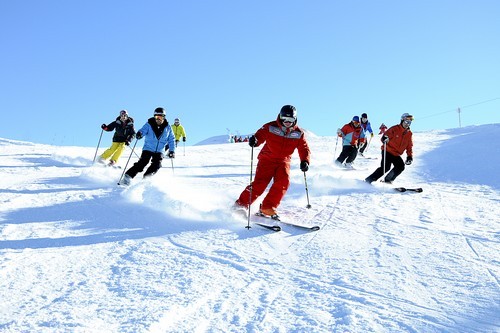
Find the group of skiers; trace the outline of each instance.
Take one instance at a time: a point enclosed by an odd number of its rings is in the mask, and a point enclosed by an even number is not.
[[[174,123],[171,127],[166,119],[166,113],[164,107],[157,107],[154,111],[153,117],[149,118],[140,130],[136,132],[134,126],[134,120],[129,115],[127,110],[121,110],[119,115],[114,121],[107,125],[102,123],[101,129],[108,132],[115,131],[112,146],[99,156],[99,163],[106,164],[107,159],[111,159],[107,165],[114,166],[122,154],[126,146],[130,145],[135,136],[138,140],[145,138],[145,141],[140,158],[132,167],[128,169],[120,180],[120,185],[129,185],[132,179],[146,167],[152,161],[150,165],[144,174],[144,178],[154,175],[161,167],[161,163],[164,156],[163,151],[168,151],[167,157],[171,158],[175,158],[175,150],[181,138],[186,143],[186,133],[184,128],[180,123],[180,118],[175,118]]]
[[[242,192],[234,204],[234,209],[244,211],[248,214],[249,207],[259,196],[263,194],[268,185],[272,183],[260,206],[259,214],[279,219],[277,210],[290,185],[290,163],[293,152],[297,149],[300,160],[300,170],[305,174],[309,169],[311,151],[302,129],[297,126],[297,109],[291,105],[285,105],[281,109],[276,119],[263,125],[255,134],[249,138],[249,145],[253,148],[264,144],[258,156],[258,162],[254,179]],[[399,124],[393,126],[387,130],[383,123],[379,129],[383,131],[381,152],[382,152],[381,166],[365,179],[368,184],[384,175],[386,171],[390,171],[386,176],[384,181],[390,183],[404,170],[404,165],[412,164],[412,134],[410,127],[413,117],[407,113],[403,113]],[[370,133],[370,141],[374,134],[366,113],[362,113],[361,118],[355,115],[350,122],[337,131],[338,136],[342,138],[343,150],[334,163],[345,166],[344,161],[349,167],[356,157],[358,150],[362,154],[368,145],[366,141],[366,133]],[[407,156],[406,163],[402,160],[401,155],[406,151]]]
[[[248,142],[252,149],[259,146],[263,146],[257,157],[258,161],[254,180],[241,192],[233,207],[247,211],[252,203],[261,196],[272,181],[271,185],[261,204],[259,213],[274,218],[279,218],[277,210],[290,185],[290,166],[292,154],[297,150],[300,160],[300,170],[305,173],[309,170],[311,152],[303,130],[297,124],[297,109],[291,105],[283,105],[276,119],[265,124],[249,137]],[[100,127],[106,131],[115,131],[112,146],[99,157],[101,162],[111,158],[110,165],[115,164],[125,148],[135,137],[139,140],[144,137],[145,141],[140,158],[132,167],[127,170],[120,181],[121,185],[126,185],[151,162],[143,177],[153,176],[160,168],[164,155],[163,151],[168,151],[168,158],[175,158],[175,149],[180,139],[186,142],[186,134],[177,117],[173,126],[169,126],[164,108],[158,107],[139,131],[135,132],[133,120],[126,110],[122,110],[116,120],[108,125],[104,124]],[[413,160],[411,123],[414,117],[405,112],[401,117],[400,123],[389,128],[382,124],[380,130],[382,144],[381,149],[381,164],[365,181],[370,184],[386,174],[384,181],[390,184]],[[360,117],[355,115],[351,121],[337,131],[338,138],[342,138],[342,151],[335,161],[338,166],[351,167],[358,153],[363,154],[374,135],[367,114],[363,113]],[[401,156],[405,151],[407,156],[404,163]],[[366,141],[367,134],[371,135],[370,140]]]

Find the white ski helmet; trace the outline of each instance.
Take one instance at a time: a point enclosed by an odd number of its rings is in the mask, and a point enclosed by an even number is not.
[[[401,121],[403,121],[407,119],[408,118],[410,118],[410,120],[413,120],[413,116],[408,113],[403,113],[401,117]]]

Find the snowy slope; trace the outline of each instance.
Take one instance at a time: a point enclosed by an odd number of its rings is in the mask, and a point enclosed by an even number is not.
[[[355,171],[341,171],[332,167],[337,138],[310,136],[312,163],[307,179],[311,209],[306,209],[307,201],[303,175],[298,168],[299,161],[294,154],[292,184],[280,208],[283,218],[321,225],[321,231],[309,232],[286,226],[277,234],[255,226],[245,229],[247,221],[232,215],[227,209],[249,182],[251,148],[246,144],[216,144],[179,147],[175,161],[165,160],[163,169],[151,179],[143,181],[139,175],[126,190],[115,185],[124,170],[90,166],[96,149],[77,147],[58,147],[0,139],[0,332],[410,332],[500,332],[500,207],[499,146],[496,141],[483,147],[484,133],[496,139],[500,134],[500,124],[451,130],[415,133],[414,163],[397,180],[394,186],[424,187],[424,193],[395,193],[390,186],[378,182],[372,186],[361,181],[378,166],[379,145],[374,139],[366,154],[373,159],[357,158]],[[128,149],[119,163],[124,167],[130,154],[132,164],[137,158]]]

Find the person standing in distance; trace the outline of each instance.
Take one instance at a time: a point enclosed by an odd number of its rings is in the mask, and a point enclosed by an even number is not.
[[[141,156],[137,162],[130,168],[126,172],[119,185],[129,185],[131,181],[138,173],[143,171],[151,160],[151,164],[144,174],[144,178],[154,175],[161,167],[161,163],[163,159],[163,152],[166,146],[169,146],[168,158],[175,158],[175,150],[174,135],[168,122],[165,117],[166,117],[165,108],[159,107],[154,110],[154,116],[148,119],[147,123],[136,133],[136,137],[139,141],[144,136],[145,140]]]
[[[266,123],[253,135],[249,139],[249,146],[254,147],[264,145],[258,156],[258,163],[256,169],[255,178],[252,183],[245,188],[235,203],[235,208],[243,208],[248,211],[250,205],[263,193],[272,179],[273,182],[267,194],[264,198],[261,205],[260,212],[265,215],[278,218],[277,209],[288,189],[290,184],[290,168],[291,156],[296,149],[300,159],[300,169],[304,172],[308,171],[310,160],[310,150],[303,130],[297,126],[297,112],[295,107],[291,105],[284,105],[281,109],[276,120]]]

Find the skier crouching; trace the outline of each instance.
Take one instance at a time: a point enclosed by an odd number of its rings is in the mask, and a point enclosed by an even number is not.
[[[140,159],[130,168],[126,172],[119,185],[129,185],[132,179],[140,172],[141,173],[151,160],[151,164],[144,174],[144,177],[153,176],[161,167],[161,163],[163,159],[163,151],[168,144],[169,149],[168,158],[175,158],[175,142],[174,135],[166,118],[165,108],[159,107],[155,109],[153,117],[148,119],[147,123],[135,134],[138,140],[144,137],[145,141]]]
[[[310,150],[304,135],[304,131],[297,126],[297,112],[294,106],[290,105],[286,105],[281,108],[276,120],[264,124],[254,135],[249,138],[249,146],[256,147],[264,143],[264,145],[258,156],[258,162],[254,181],[244,189],[235,203],[235,208],[243,208],[248,211],[250,205],[263,193],[270,182],[273,181],[268,193],[263,200],[260,211],[262,214],[276,218],[278,217],[277,208],[288,189],[290,184],[290,168],[291,156],[297,148],[300,159],[300,167],[301,171],[305,172],[309,169],[310,155]]]

